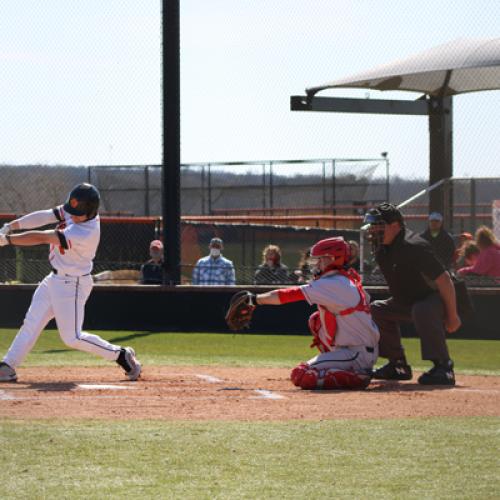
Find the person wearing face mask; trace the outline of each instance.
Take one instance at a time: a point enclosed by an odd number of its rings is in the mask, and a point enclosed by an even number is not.
[[[223,245],[222,239],[216,237],[211,239],[209,246],[210,254],[198,260],[193,270],[192,279],[192,285],[199,285],[218,286],[227,285],[236,285],[234,263],[222,255]]]
[[[163,243],[159,240],[153,240],[150,244],[149,251],[151,259],[142,265],[140,271],[140,284],[162,284],[163,280],[163,266],[164,250]]]
[[[293,282],[287,266],[281,262],[281,250],[279,246],[275,245],[269,245],[264,248],[262,255],[262,263],[258,268],[255,274],[255,284],[259,285],[278,284],[285,284]]]

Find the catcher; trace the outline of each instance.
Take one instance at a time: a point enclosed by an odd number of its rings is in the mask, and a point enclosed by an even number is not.
[[[309,328],[314,340],[310,347],[317,347],[320,354],[294,368],[291,373],[292,382],[303,389],[363,389],[367,387],[371,379],[372,370],[378,355],[379,331],[372,319],[369,306],[369,297],[362,287],[359,275],[351,268],[346,267],[350,257],[350,247],[341,236],[318,241],[311,249],[310,265],[314,278],[309,284],[280,289],[257,295],[247,291],[240,292],[233,297],[225,319],[230,329],[237,330],[248,327],[254,310],[257,305],[278,305],[305,300],[311,305],[316,303],[318,310],[309,317]]]

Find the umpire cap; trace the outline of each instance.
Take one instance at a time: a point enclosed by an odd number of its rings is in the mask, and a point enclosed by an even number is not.
[[[68,214],[79,216],[86,215],[88,220],[96,217],[100,202],[100,194],[96,187],[88,183],[81,183],[74,187],[70,193],[63,207]]]

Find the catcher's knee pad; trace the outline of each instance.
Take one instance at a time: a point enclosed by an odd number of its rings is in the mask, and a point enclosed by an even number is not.
[[[320,315],[319,311],[316,311],[309,317],[308,322],[309,329],[312,335],[318,335],[319,332],[321,327],[321,322]]]
[[[314,368],[308,368],[303,375],[301,379],[299,384],[302,389],[308,389],[310,390],[318,388],[318,384],[320,379],[318,371]]]
[[[309,369],[309,365],[308,364],[304,362],[305,363],[301,363],[293,369],[290,375],[290,378],[292,382],[295,386],[300,386],[300,382],[305,372]]]
[[[359,374],[353,372],[341,370],[330,369],[326,373],[323,380],[323,389],[333,390],[334,389],[364,389],[370,384],[370,376]]]

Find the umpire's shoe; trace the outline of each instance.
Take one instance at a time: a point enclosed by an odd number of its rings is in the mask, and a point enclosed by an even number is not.
[[[0,382],[16,382],[17,380],[17,375],[15,370],[7,364],[3,362],[0,362]]]
[[[435,366],[428,371],[422,374],[418,379],[418,383],[422,385],[443,385],[454,386],[455,384],[454,366],[452,360],[448,360],[441,363],[435,363]]]
[[[136,359],[135,352],[131,347],[121,348],[120,353],[116,361],[125,371],[128,378],[132,381],[136,381],[140,376],[142,370],[141,363]]]
[[[403,361],[398,360],[396,361],[390,361],[383,366],[375,370],[372,377],[373,379],[392,380],[412,380],[412,370],[410,366]]]

